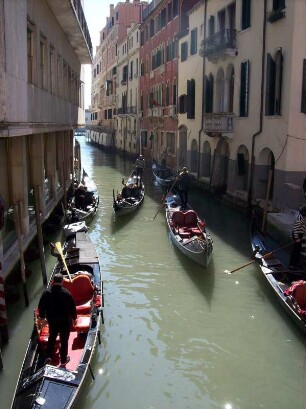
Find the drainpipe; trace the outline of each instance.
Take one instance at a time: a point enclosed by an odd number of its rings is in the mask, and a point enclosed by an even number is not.
[[[205,85],[206,63],[206,59],[204,55],[203,57],[202,76],[203,80],[202,95],[202,108],[201,125],[201,129],[199,130],[198,143],[198,162],[197,177],[198,181],[200,177],[201,153],[201,135],[203,131],[204,133],[204,115],[206,106],[205,95]],[[205,0],[204,9],[204,36],[203,41],[205,45],[206,35],[206,30],[207,8],[207,0]]]
[[[250,169],[249,182],[248,194],[247,201],[247,208],[250,213],[252,206],[252,202],[253,180],[254,176],[255,158],[254,154],[255,148],[255,140],[258,135],[262,133],[263,115],[263,107],[264,87],[264,83],[265,77],[264,73],[265,67],[265,63],[266,41],[266,20],[267,0],[264,0],[264,10],[262,36],[263,36],[262,55],[261,78],[262,76],[261,84],[260,107],[259,130],[253,134],[252,138],[251,159]]]

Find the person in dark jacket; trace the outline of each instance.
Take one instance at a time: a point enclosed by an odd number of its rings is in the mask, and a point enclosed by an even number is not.
[[[75,321],[77,317],[75,302],[71,294],[67,289],[63,288],[63,275],[59,273],[54,275],[51,287],[44,291],[40,299],[38,307],[39,315],[41,319],[46,319],[49,326],[49,334],[47,346],[47,354],[46,363],[50,363],[52,358],[57,335],[59,334],[60,338],[60,350],[61,366],[65,366],[70,361],[70,357],[68,355],[68,343],[71,323]]]
[[[181,172],[178,177],[177,185],[179,194],[181,201],[182,207],[184,210],[187,206],[188,200],[188,194],[190,182],[190,177],[188,171],[186,167],[183,167]]]
[[[306,205],[304,205],[299,211],[294,224],[293,227],[292,234],[293,242],[294,240],[293,248],[290,259],[290,268],[292,269],[299,268],[301,267],[300,252],[301,254],[302,242],[303,234],[306,233]]]

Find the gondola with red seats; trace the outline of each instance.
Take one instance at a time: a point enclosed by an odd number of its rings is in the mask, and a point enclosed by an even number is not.
[[[213,241],[210,235],[207,231],[205,222],[201,220],[195,211],[188,205],[188,209],[182,209],[178,196],[168,195],[165,202],[166,210],[166,219],[170,237],[174,245],[184,254],[190,259],[199,264],[205,267],[208,267],[212,255],[213,247]]]
[[[16,409],[53,408],[62,409],[71,408],[76,400],[79,391],[84,381],[88,371],[93,375],[90,365],[98,340],[100,343],[100,326],[103,321],[103,283],[101,277],[99,260],[93,244],[87,232],[78,232],[68,236],[63,247],[63,254],[64,260],[58,259],[50,278],[50,283],[54,274],[61,272],[64,276],[64,285],[71,293],[75,301],[77,310],[77,319],[75,325],[71,329],[69,340],[68,353],[70,360],[64,367],[60,365],[59,350],[59,339],[57,339],[51,363],[46,363],[46,349],[49,333],[47,324],[39,318],[37,307],[34,311],[34,325],[17,384],[11,408]],[[68,271],[63,264],[67,265]]]

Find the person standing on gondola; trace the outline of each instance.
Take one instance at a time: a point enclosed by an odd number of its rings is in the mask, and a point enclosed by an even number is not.
[[[70,361],[70,357],[68,355],[68,343],[70,332],[70,328],[72,323],[74,324],[77,317],[76,306],[73,298],[71,294],[67,289],[63,288],[63,276],[60,272],[54,275],[51,287],[44,291],[38,304],[39,317],[43,320],[47,320],[49,327],[49,334],[47,346],[47,351],[45,364],[51,363],[57,336],[59,333],[60,339],[60,354],[61,366],[65,366]]]
[[[290,268],[293,269],[297,269],[301,267],[301,262],[300,257],[301,259],[302,240],[303,236],[306,231],[306,205],[305,205],[300,209],[295,221],[294,226],[293,224],[292,236],[294,244],[293,243],[293,248],[290,259]]]
[[[182,208],[185,209],[187,208],[188,200],[188,195],[190,183],[190,177],[188,171],[186,167],[182,167],[182,171],[179,175],[176,183],[181,202]]]
[[[135,165],[136,176],[138,177],[139,181],[137,179],[137,184],[138,182],[140,186],[142,182],[143,173],[145,166],[145,160],[143,156],[144,155],[140,155],[137,159]]]

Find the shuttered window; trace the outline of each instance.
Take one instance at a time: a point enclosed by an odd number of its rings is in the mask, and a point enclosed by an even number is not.
[[[246,117],[248,116],[249,96],[249,61],[245,61],[241,63],[241,73],[240,94],[240,117]]]
[[[191,30],[191,38],[190,53],[191,55],[195,55],[197,52],[197,28]]]
[[[302,87],[301,105],[301,111],[302,113],[306,113],[306,59],[304,59],[303,62],[303,70]]]
[[[186,102],[187,98],[186,94],[184,94],[179,97],[179,113],[182,114],[186,113]]]
[[[185,42],[181,44],[181,60],[182,62],[187,60],[188,54],[188,44],[189,43]]]
[[[270,54],[267,54],[266,80],[266,87],[265,110],[265,115],[281,115],[281,108],[282,86],[283,57],[282,53],[279,49],[275,54],[274,60]]]
[[[187,81],[187,118],[190,119],[194,119],[195,117],[195,80],[192,79]]]
[[[213,89],[214,83],[213,76],[211,73],[209,76],[205,78],[205,112],[208,113],[212,113],[213,111]]]
[[[275,87],[275,64],[270,54],[267,54],[267,58],[266,77],[266,86],[265,107],[265,114],[268,115],[273,115],[274,113],[274,109]]]
[[[242,17],[241,26],[242,30],[249,28],[251,25],[251,0],[242,0]]]

